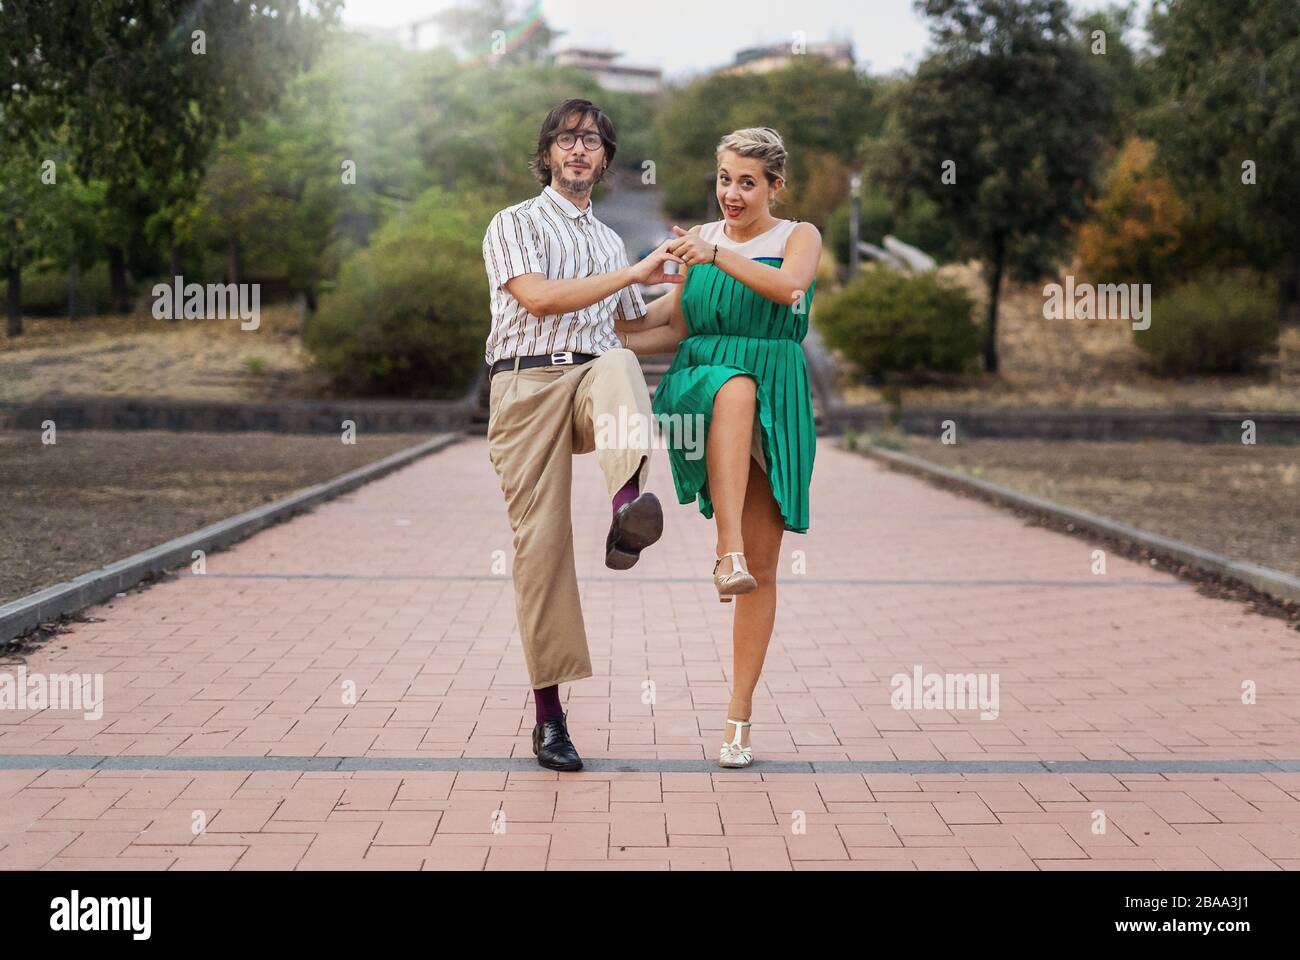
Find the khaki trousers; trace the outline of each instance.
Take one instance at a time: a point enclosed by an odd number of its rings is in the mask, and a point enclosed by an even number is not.
[[[503,371],[491,378],[488,435],[490,461],[499,476],[514,537],[513,575],[518,627],[533,689],[593,676],[577,583],[571,517],[572,455],[595,451],[610,498],[636,474],[638,490],[644,490],[649,469],[651,408],[648,390],[637,358],[629,349],[613,349],[584,364],[536,367]]]

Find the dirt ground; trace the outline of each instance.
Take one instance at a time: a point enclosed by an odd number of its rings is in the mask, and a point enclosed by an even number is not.
[[[34,592],[379,459],[428,439],[428,435],[375,434],[358,436],[356,445],[344,445],[337,436],[304,436],[261,433],[184,433],[160,431],[82,432],[59,431],[56,445],[42,445],[38,431],[0,432],[0,588],[0,604]]]
[[[1154,377],[1142,368],[1142,355],[1133,342],[1130,321],[1122,319],[1088,320],[1044,320],[1042,282],[1034,284],[1007,284],[999,305],[1000,376],[970,376],[942,385],[907,386],[903,392],[904,405],[931,405],[1090,408],[1198,409],[1268,411],[1300,411],[1300,329],[1284,328],[1280,340],[1280,365],[1254,376],[1207,376],[1173,380]],[[944,266],[939,275],[965,289],[978,302],[977,316],[982,318],[987,294],[975,264]],[[879,387],[854,383],[849,371],[839,381],[845,403],[884,403]]]
[[[1217,552],[1300,576],[1300,447],[1227,444],[1187,444],[1174,441],[1107,443],[974,439],[947,446],[936,439],[907,436],[897,444],[904,451],[949,468]]]

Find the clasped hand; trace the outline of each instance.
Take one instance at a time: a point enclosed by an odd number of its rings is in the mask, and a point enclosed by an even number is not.
[[[673,229],[677,238],[668,241],[667,250],[689,265],[712,262],[715,255],[715,245],[704,240],[699,233],[700,229],[698,225],[687,231],[682,229],[678,226],[674,225]]]

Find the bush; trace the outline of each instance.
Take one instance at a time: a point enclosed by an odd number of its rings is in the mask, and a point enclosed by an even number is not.
[[[883,246],[883,238],[889,234],[935,258],[940,263],[952,261],[957,255],[956,236],[938,212],[937,206],[920,191],[912,191],[903,209],[897,213],[889,196],[881,190],[864,188],[861,201],[859,229],[859,239],[879,246]],[[851,200],[830,213],[826,227],[826,236],[838,262],[845,265],[849,262],[849,225],[851,217]]]
[[[882,267],[867,266],[859,277],[815,313],[818,325],[830,346],[839,350],[868,377],[878,378],[890,372],[913,376],[927,372],[952,374],[967,372],[979,354],[982,342],[980,331],[972,321],[973,301],[963,291],[943,285],[933,273],[910,276],[899,275]]]
[[[1155,300],[1151,308],[1149,329],[1133,331],[1135,342],[1147,355],[1156,373],[1174,376],[1201,373],[1245,373],[1255,367],[1261,357],[1275,349],[1279,332],[1276,301],[1260,278],[1241,272],[1209,274],[1194,280]]]
[[[304,344],[340,390],[356,394],[422,398],[446,398],[463,396],[483,363],[483,352],[490,321],[488,288],[481,250],[483,233],[494,210],[480,198],[453,198],[435,187],[422,194],[411,208],[373,233],[370,246],[357,252],[343,263],[338,279],[322,298],[318,313],[308,321]]]
[[[68,294],[69,273],[65,267],[41,264],[35,264],[22,272],[22,300],[24,312],[32,316],[67,316],[69,303]],[[104,261],[80,272],[76,289],[76,311],[78,316],[107,312],[111,302],[109,272]]]

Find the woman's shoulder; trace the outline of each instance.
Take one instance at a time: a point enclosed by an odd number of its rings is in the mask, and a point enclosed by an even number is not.
[[[723,221],[719,220],[700,225],[700,236],[708,242],[716,242],[723,233]]]

